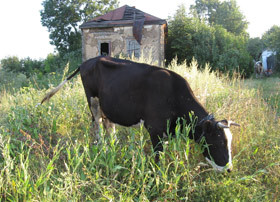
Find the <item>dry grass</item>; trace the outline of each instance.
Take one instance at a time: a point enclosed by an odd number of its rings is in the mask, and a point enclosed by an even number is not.
[[[216,173],[209,167],[203,167],[200,163],[203,159],[200,154],[200,148],[191,141],[181,137],[187,134],[179,134],[166,145],[162,154],[160,166],[154,163],[154,155],[151,151],[151,145],[148,134],[142,129],[134,129],[118,128],[117,141],[113,137],[108,135],[103,138],[103,144],[97,145],[92,145],[92,138],[89,134],[91,121],[80,78],[73,79],[73,83],[66,84],[63,89],[46,104],[41,106],[35,107],[45,93],[47,89],[37,89],[32,86],[23,88],[17,91],[2,91],[0,98],[0,196],[3,201],[63,201],[67,200],[82,201],[182,201],[277,201],[279,198],[280,160],[280,121],[276,114],[274,103],[279,103],[279,96],[275,96],[275,102],[267,102],[264,90],[238,78],[232,78],[210,72],[208,67],[202,71],[198,70],[195,62],[188,68],[185,64],[179,65],[174,61],[170,67],[188,80],[195,94],[206,107],[211,112],[219,119],[231,119],[241,124],[241,128],[233,128],[232,132],[234,136],[233,142],[234,170],[229,174]],[[250,83],[257,82],[261,85],[262,81],[251,80]]]

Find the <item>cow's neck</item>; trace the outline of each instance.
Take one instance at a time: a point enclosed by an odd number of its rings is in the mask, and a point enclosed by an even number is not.
[[[190,138],[195,140],[195,142],[199,142],[199,141],[203,135],[202,123],[205,118],[206,121],[207,117],[209,117],[210,116],[208,112],[204,109],[199,113],[196,113],[197,118],[196,127],[195,125],[194,130],[192,134],[191,136],[190,134]]]

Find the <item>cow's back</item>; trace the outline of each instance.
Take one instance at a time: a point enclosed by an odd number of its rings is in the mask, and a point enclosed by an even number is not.
[[[141,120],[148,121],[162,121],[166,126],[166,120],[169,120],[174,123],[178,117],[182,117],[190,111],[194,111],[198,107],[202,107],[197,101],[193,95],[192,91],[185,79],[173,72],[166,69],[145,64],[135,63],[127,60],[123,60],[106,57],[98,57],[85,62],[81,67],[81,74],[86,93],[91,92],[95,96],[99,97],[101,107],[105,115],[113,122],[126,126],[134,125]]]

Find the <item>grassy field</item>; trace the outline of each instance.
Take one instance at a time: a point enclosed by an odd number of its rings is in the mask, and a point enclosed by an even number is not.
[[[279,117],[280,115],[280,78],[279,74],[272,77],[267,77],[260,79],[249,79],[245,81],[245,86],[248,88],[253,88],[260,91],[261,94],[267,103],[271,105],[271,107],[275,109],[278,113]]]
[[[117,140],[111,134],[102,137],[102,144],[94,145],[91,133],[91,118],[79,76],[66,86],[46,104],[37,106],[48,89],[42,88],[42,81],[35,78],[30,80],[22,76],[10,75],[13,81],[1,82],[0,107],[0,191],[1,201],[153,201],[280,201],[280,120],[278,115],[280,99],[279,94],[279,77],[255,80],[243,80],[237,77],[231,78],[223,75],[218,76],[207,68],[203,71],[198,70],[195,62],[189,67],[183,64],[179,65],[174,62],[169,68],[177,72],[187,79],[197,97],[210,112],[214,113],[217,119],[231,119],[240,124],[241,128],[232,128],[233,138],[233,160],[234,170],[230,173],[216,173],[210,166],[206,166],[199,147],[179,132],[166,144],[160,158],[160,164],[155,164],[149,137],[144,128],[137,129],[118,127]],[[56,86],[64,79],[54,74],[43,81],[50,84],[50,87]],[[0,79],[7,78],[6,73],[1,72]]]

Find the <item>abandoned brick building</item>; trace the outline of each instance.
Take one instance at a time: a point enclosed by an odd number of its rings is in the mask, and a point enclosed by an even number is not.
[[[101,55],[117,56],[122,54],[125,56],[129,56],[140,57],[142,53],[144,57],[151,57],[152,61],[156,63],[160,66],[164,64],[164,53],[167,30],[167,24],[166,20],[161,19],[141,11],[133,7],[125,5],[106,14],[95,18],[81,25],[83,45],[83,60],[84,60]]]

